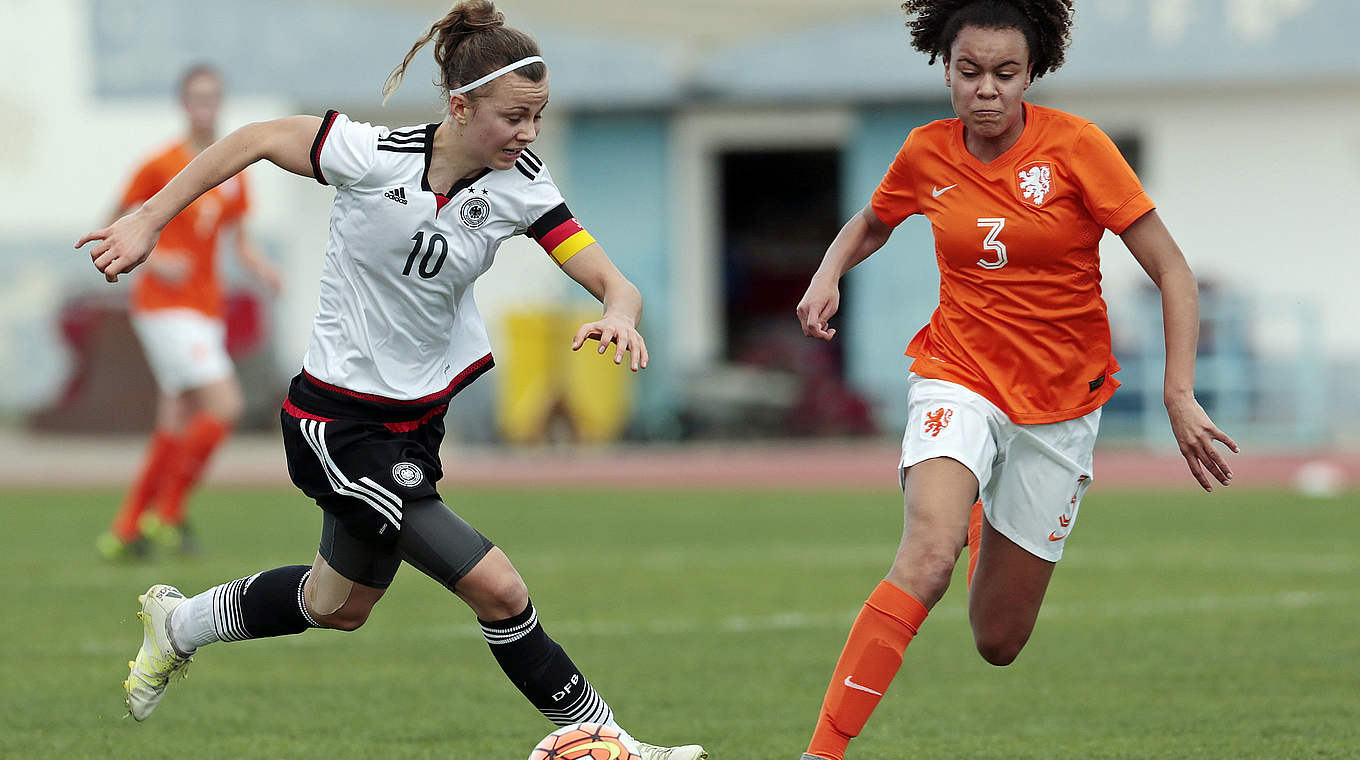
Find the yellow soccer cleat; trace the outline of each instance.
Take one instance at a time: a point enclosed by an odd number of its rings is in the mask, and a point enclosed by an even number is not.
[[[169,618],[174,609],[185,601],[184,595],[172,586],[156,584],[138,598],[143,606],[137,617],[143,622],[144,639],[134,661],[129,662],[130,675],[122,684],[126,694],[125,703],[130,714],[137,721],[144,721],[159,704],[172,677],[183,678],[191,658],[180,654],[171,643],[168,630]]]
[[[195,535],[187,521],[179,524],[166,523],[157,514],[147,513],[139,522],[139,529],[148,540],[162,550],[190,556],[199,554],[199,547]]]
[[[111,532],[105,532],[96,538],[96,549],[103,558],[111,562],[127,562],[147,559],[150,553],[150,548],[145,538],[140,536],[131,541],[123,541]]]

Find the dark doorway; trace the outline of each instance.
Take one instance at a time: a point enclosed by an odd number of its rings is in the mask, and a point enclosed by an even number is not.
[[[794,310],[825,251],[843,223],[840,210],[839,175],[840,153],[835,150],[789,150],[781,151],[734,151],[721,155],[721,233],[724,273],[725,356],[729,362],[742,363],[766,352],[779,336],[801,336]],[[840,375],[843,363],[839,340],[830,344],[834,368]]]
[[[724,274],[725,358],[737,371],[766,414],[742,422],[747,432],[768,435],[853,435],[873,432],[869,405],[845,382],[844,339],[823,342],[803,337],[795,309],[826,250],[844,223],[840,199],[840,152],[834,149],[813,150],[735,151],[721,154],[721,237]],[[844,311],[832,320],[838,330],[849,330]],[[852,297],[842,280],[841,303]]]

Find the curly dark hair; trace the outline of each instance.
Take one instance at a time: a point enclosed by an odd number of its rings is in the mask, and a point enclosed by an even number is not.
[[[962,27],[973,26],[990,29],[1017,29],[1025,36],[1029,51],[1033,79],[1062,66],[1070,37],[1073,0],[907,0],[900,6],[908,17],[907,25],[911,32],[913,48],[928,54],[932,65],[938,56],[948,63],[952,44]]]

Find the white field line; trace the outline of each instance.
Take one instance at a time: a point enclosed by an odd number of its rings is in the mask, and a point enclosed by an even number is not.
[[[1145,617],[1274,609],[1297,609],[1360,602],[1360,593],[1300,591],[1290,591],[1264,595],[1205,595],[1194,597],[1065,604],[1057,603],[1046,604],[1041,613],[1043,619]],[[783,612],[756,616],[731,616],[711,621],[689,618],[618,621],[605,623],[576,620],[545,620],[544,625],[550,634],[576,637],[603,636],[722,634],[741,634],[791,630],[841,628],[848,629],[859,610],[854,609],[836,613]],[[407,634],[419,638],[483,638],[478,626],[458,624],[413,628]],[[966,605],[954,604],[937,609],[932,615],[933,619],[965,620],[967,615]]]
[[[1265,609],[1285,610],[1360,604],[1360,592],[1325,592],[1297,590],[1267,594],[1245,595],[1203,595],[1191,597],[1170,597],[1090,603],[1049,603],[1044,606],[1040,616],[1046,620],[1070,618],[1134,618],[1259,611]],[[848,629],[858,610],[848,609],[838,613],[783,612],[753,616],[730,616],[713,620],[678,618],[605,622],[567,619],[545,620],[544,625],[550,635],[576,639],[592,637],[621,637],[647,635],[743,634],[816,629]],[[480,627],[474,624],[444,624],[385,632],[388,637],[407,640],[483,639]],[[86,640],[81,642],[79,652],[84,655],[135,654],[135,643]],[[327,645],[333,640],[330,635],[304,635],[279,638],[277,645],[296,647]],[[932,612],[932,619],[958,621],[967,619],[966,605],[949,604]],[[451,609],[462,612],[450,598]]]

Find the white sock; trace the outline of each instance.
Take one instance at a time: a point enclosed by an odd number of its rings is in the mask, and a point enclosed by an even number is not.
[[[198,647],[221,640],[213,621],[213,588],[188,599],[172,612],[169,623],[169,632],[171,640],[176,649],[186,656],[193,654]]]

